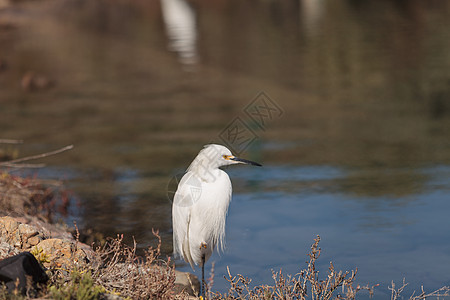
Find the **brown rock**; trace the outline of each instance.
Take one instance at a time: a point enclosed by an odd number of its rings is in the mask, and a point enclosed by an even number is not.
[[[22,219],[18,218],[14,218],[7,216],[0,218],[0,242],[4,242],[20,250],[29,250],[33,246],[37,244],[47,236],[46,233],[40,230],[36,226],[19,222]]]
[[[64,266],[68,267],[74,264],[85,264],[93,254],[92,248],[85,244],[77,242],[74,240],[71,234],[56,226],[35,220],[26,219],[22,217],[14,218],[7,216],[5,217],[0,217],[0,243],[2,243],[0,250],[0,256],[7,256],[14,252],[20,252],[12,249],[16,249],[22,251],[30,251],[39,255],[49,262],[43,263],[47,267],[60,267]],[[53,235],[53,238],[48,239],[46,238]]]
[[[57,267],[69,268],[70,266],[77,265],[83,265],[89,261],[88,255],[84,248],[80,248],[81,244],[76,242],[72,240],[52,238],[52,239],[43,240],[31,249],[31,251],[42,252],[47,258],[48,262],[44,262],[44,266],[48,268]]]
[[[200,282],[196,276],[192,274],[187,272],[183,272],[175,270],[175,275],[176,277],[174,290],[176,294],[178,294],[182,292],[186,292],[188,295],[192,296],[196,296],[198,293],[200,289]]]
[[[7,243],[12,246],[19,247],[20,247],[21,243],[19,234],[18,229],[20,223],[18,222],[17,222],[14,218],[8,216],[0,218],[0,235],[1,233],[0,241],[3,242]]]
[[[2,259],[18,254],[19,252],[17,249],[5,242],[0,242],[0,259]]]
[[[30,238],[29,238],[27,242],[30,246],[34,246],[41,242],[42,239],[38,236],[34,236]]]
[[[21,236],[27,239],[31,237],[35,236],[39,234],[38,230],[33,226],[26,224],[19,224],[18,229]]]
[[[37,229],[33,226],[26,224],[22,224],[12,217],[7,216],[0,218],[0,230],[1,236],[0,241],[4,242],[16,248],[25,250],[31,247],[30,246],[27,240],[31,237],[37,236],[39,233]]]
[[[18,229],[19,223],[14,218],[7,216],[0,218],[0,228],[2,231],[3,233],[3,229],[7,231],[6,232],[10,233],[15,231]]]

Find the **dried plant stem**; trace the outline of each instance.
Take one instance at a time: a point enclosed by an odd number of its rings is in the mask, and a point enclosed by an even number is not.
[[[0,139],[0,144],[22,144],[23,142],[23,140],[7,139]]]
[[[102,246],[96,249],[91,266],[92,277],[96,282],[110,292],[114,291],[119,293],[123,296],[133,299],[176,299],[185,297],[185,294],[175,295],[172,290],[175,282],[175,274],[174,267],[171,266],[170,259],[164,260],[160,259],[161,251],[161,238],[157,230],[151,230],[159,242],[156,247],[150,247],[142,258],[136,255],[136,241],[131,248],[123,243],[123,235],[118,235],[116,239],[110,239]]]
[[[40,154],[16,159],[3,162],[0,162],[0,167],[16,167],[14,168],[21,167],[29,168],[32,167],[38,167],[45,166],[42,164],[18,164],[27,161],[43,158],[61,153],[70,150],[74,147],[73,145],[69,145],[62,148],[52,151]]]
[[[450,295],[450,286],[444,286],[432,292],[428,293],[425,292],[422,285],[421,289],[421,293],[417,295],[415,295],[415,290],[413,293],[410,297],[409,300],[423,300],[428,298],[435,297],[438,299],[441,297],[449,297]],[[408,284],[408,282],[407,284],[404,277],[401,287],[396,288],[394,281],[391,282],[391,286],[387,288],[391,291],[391,300],[396,300],[402,298],[404,298],[401,294],[404,290]]]
[[[367,289],[372,296],[373,288],[357,286],[355,289],[353,286],[357,270],[344,272],[335,270],[333,263],[330,264],[327,275],[324,279],[319,279],[319,272],[316,268],[316,262],[320,256],[321,252],[319,245],[320,237],[317,236],[308,255],[309,259],[307,266],[294,276],[288,275],[284,275],[281,270],[277,272],[272,271],[272,276],[274,280],[274,285],[263,285],[250,288],[251,280],[241,275],[232,276],[228,266],[226,279],[230,284],[228,294],[223,295],[219,293],[213,294],[213,299],[224,299],[228,300],[235,299],[247,299],[251,300],[262,299],[299,299],[304,300],[308,299],[317,300],[341,299],[354,300],[358,290]],[[337,293],[337,287],[342,287],[342,294]]]

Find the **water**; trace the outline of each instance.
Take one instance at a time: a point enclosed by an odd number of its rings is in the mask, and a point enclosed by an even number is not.
[[[271,269],[277,271],[281,268],[286,274],[294,274],[306,266],[306,254],[317,233],[322,237],[320,245],[323,251],[319,264],[324,277],[329,262],[333,261],[336,269],[347,270],[358,268],[358,283],[380,284],[375,295],[380,298],[387,297],[387,287],[392,279],[399,285],[404,277],[416,289],[422,285],[428,290],[441,285],[448,285],[448,279],[446,275],[450,261],[448,254],[450,249],[447,217],[449,205],[449,176],[450,168],[426,168],[419,171],[428,178],[427,184],[420,192],[404,196],[354,194],[345,190],[339,190],[339,184],[348,180],[348,172],[344,170],[320,167],[273,167],[268,171],[277,175],[268,185],[264,177],[260,178],[252,172],[244,172],[244,177],[235,172],[239,181],[250,182],[261,191],[242,192],[234,197],[228,220],[228,249],[221,257],[216,257],[216,270],[222,270],[229,266],[231,271],[238,273],[244,273],[258,282],[271,282]],[[286,184],[285,180],[291,173],[298,186],[287,190],[277,188]],[[296,176],[296,172],[310,174],[305,176]],[[220,281],[216,284],[227,286]],[[401,172],[406,170],[393,170]]]
[[[0,138],[24,139],[26,143],[13,148],[22,156],[48,151],[70,144],[76,145],[72,151],[42,160],[49,166],[33,172],[44,178],[64,179],[74,202],[72,216],[66,219],[112,236],[119,232],[136,239],[142,249],[154,243],[150,228],[160,228],[164,253],[171,254],[171,203],[167,194],[173,193],[172,178],[183,171],[204,144],[230,142],[229,129],[235,125],[253,142],[245,149],[236,144],[231,144],[242,156],[263,163],[264,169],[239,166],[228,169],[234,189],[227,225],[227,251],[210,259],[216,262],[215,289],[224,292],[226,265],[234,273],[246,274],[257,284],[271,283],[271,269],[294,274],[305,265],[306,255],[317,233],[322,237],[319,267],[324,274],[331,259],[338,270],[358,269],[357,283],[381,284],[375,291],[376,298],[387,299],[391,280],[400,283],[404,277],[409,284],[405,297],[422,286],[428,291],[450,283],[447,273],[450,254],[448,210],[450,167],[450,60],[449,3],[433,1],[292,1],[212,2],[200,0],[187,5],[181,1],[136,1],[132,4],[100,1],[48,1],[24,3],[0,10],[0,66],[0,107]],[[20,85],[29,70],[50,79],[54,85],[47,89],[24,90]],[[262,119],[251,119],[260,95],[265,95],[274,113]],[[179,261],[179,269],[189,271],[189,267]]]

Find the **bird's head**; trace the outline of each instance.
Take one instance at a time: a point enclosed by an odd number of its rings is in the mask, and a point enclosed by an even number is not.
[[[245,164],[257,166],[261,166],[261,164],[248,160],[234,156],[230,150],[224,146],[215,144],[210,144],[205,146],[199,153],[192,163],[188,170],[201,166],[201,167],[209,169],[214,168],[218,168],[224,166],[235,164]]]

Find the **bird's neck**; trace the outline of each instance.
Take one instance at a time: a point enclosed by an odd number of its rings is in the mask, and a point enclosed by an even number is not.
[[[220,176],[222,176],[223,171],[221,170],[217,167],[211,167],[210,165],[206,166],[205,164],[196,164],[192,163],[189,167],[187,171],[192,172],[199,177],[202,181],[209,182],[213,182],[217,180]]]

